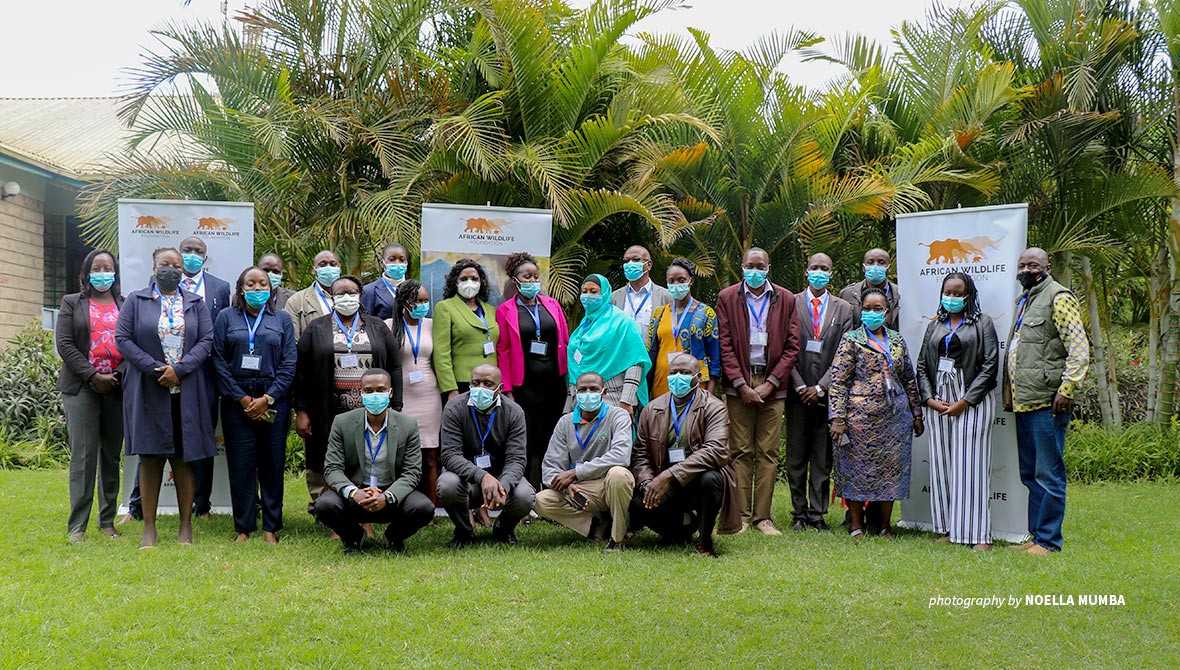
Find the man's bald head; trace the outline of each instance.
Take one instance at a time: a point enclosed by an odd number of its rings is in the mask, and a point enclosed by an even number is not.
[[[471,376],[470,383],[472,387],[484,387],[494,389],[501,385],[502,375],[500,369],[496,366],[484,363],[476,366],[472,371]]]
[[[832,260],[827,254],[821,253],[815,253],[809,257],[806,270],[820,270],[828,272],[831,272],[832,268]]]

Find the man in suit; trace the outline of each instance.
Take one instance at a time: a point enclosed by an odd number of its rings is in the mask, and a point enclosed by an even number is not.
[[[382,274],[375,280],[365,285],[362,290],[361,303],[368,313],[383,320],[391,318],[395,314],[396,289],[404,280],[408,272],[409,257],[407,249],[399,242],[391,242],[383,248],[380,258]]]
[[[469,545],[475,540],[470,511],[475,508],[501,511],[493,526],[492,535],[495,540],[510,545],[518,543],[514,531],[517,525],[531,511],[536,495],[535,489],[523,478],[526,461],[527,432],[524,412],[514,401],[502,394],[501,372],[497,366],[482,363],[472,370],[469,391],[450,400],[443,411],[440,452],[440,461],[445,470],[437,482],[438,497],[455,527],[453,539],[445,546],[455,549]]]
[[[887,328],[898,330],[898,323],[901,297],[897,285],[886,278],[891,262],[890,253],[877,247],[866,252],[863,259],[864,280],[844,287],[840,292],[839,297],[851,305],[853,314],[853,328],[860,327],[861,299],[862,292],[870,287],[879,288],[886,293],[888,309],[885,324]]]
[[[654,310],[659,307],[673,302],[671,294],[665,287],[655,284],[649,276],[652,268],[651,255],[644,246],[636,245],[627,249],[624,256],[623,270],[628,283],[612,292],[611,303],[634,321],[646,347],[650,345],[649,326]]]
[[[329,314],[332,309],[331,285],[341,276],[341,263],[334,251],[324,250],[316,254],[313,260],[313,270],[316,278],[309,286],[293,294],[288,300],[284,308],[291,316],[297,340],[301,337],[303,331],[311,321]]]
[[[390,374],[385,369],[371,368],[362,374],[361,390],[364,406],[336,416],[332,424],[325,461],[325,476],[330,488],[315,501],[315,516],[342,538],[345,554],[359,551],[365,538],[364,523],[388,523],[384,536],[390,550],[404,552],[406,539],[428,524],[433,517],[434,508],[428,497],[416,490],[421,473],[421,452],[418,426],[415,420],[389,408],[392,386]]]
[[[690,354],[678,354],[669,364],[669,392],[653,400],[641,413],[631,463],[631,470],[636,480],[630,511],[632,530],[648,526],[669,543],[689,543],[694,532],[700,532],[695,547],[697,553],[715,558],[713,532],[721,513],[719,533],[730,534],[741,530],[741,521],[737,501],[737,482],[729,466],[728,435],[729,423],[725,403],[700,387],[701,363]]]
[[[294,290],[282,286],[285,274],[284,264],[282,258],[274,252],[265,254],[258,259],[258,267],[268,274],[276,299],[276,306],[280,309],[284,308],[291,296],[295,294]]]
[[[796,296],[796,309],[804,343],[790,378],[792,390],[787,399],[787,429],[786,454],[787,472],[793,507],[793,530],[799,532],[810,526],[822,531],[828,530],[824,517],[828,508],[832,450],[828,427],[827,391],[829,384],[829,369],[844,333],[852,329],[852,307],[848,302],[831,294],[827,287],[831,277],[832,261],[826,254],[818,253],[809,258],[807,268],[808,289]]]

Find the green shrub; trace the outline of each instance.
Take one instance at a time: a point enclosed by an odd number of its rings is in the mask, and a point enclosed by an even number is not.
[[[38,324],[32,324],[11,341],[9,348],[0,351],[0,468],[31,468],[58,467],[68,462],[69,452],[61,397],[54,389],[61,363],[55,351],[53,333],[42,330]]]
[[[1167,481],[1180,481],[1180,423],[1167,426],[1144,424],[1132,424],[1114,428],[1108,428],[1090,424],[1075,424],[1068,435],[1065,454],[1069,480],[1077,482],[1156,480]]]
[[[303,475],[305,468],[305,458],[303,441],[292,428],[287,435],[286,446],[286,471],[291,474]]]

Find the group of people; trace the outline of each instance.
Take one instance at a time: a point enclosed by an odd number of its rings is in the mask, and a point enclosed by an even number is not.
[[[208,514],[217,423],[224,434],[235,530],[242,541],[257,532],[259,515],[265,540],[277,543],[282,521],[286,440],[291,421],[304,443],[309,511],[353,553],[384,523],[386,546],[398,550],[443,507],[454,526],[450,549],[474,543],[477,526],[489,526],[492,539],[515,546],[517,526],[539,516],[620,551],[634,534],[648,527],[666,540],[715,557],[714,535],[753,531],[781,536],[770,515],[786,419],[785,459],[794,531],[825,530],[830,499],[843,498],[850,535],[891,537],[892,502],[909,496],[912,438],[930,428],[931,514],[938,540],[990,549],[991,391],[1002,382],[1005,408],[1015,412],[1022,480],[1029,489],[1029,553],[1059,551],[1065,502],[1064,440],[1074,390],[1087,371],[1088,344],[1074,295],[1052,279],[1048,255],[1036,247],[1023,253],[1016,276],[1024,288],[1001,360],[999,338],[969,274],[953,272],[943,278],[940,304],[911,365],[910,348],[897,330],[902,296],[887,276],[891,258],[879,248],[864,254],[864,280],[831,292],[832,260],[822,252],[807,259],[806,286],[797,295],[771,280],[770,254],[756,247],[743,253],[741,281],[722,290],[711,308],[692,295],[698,268],[683,257],[670,262],[664,287],[651,280],[652,256],[642,245],[626,249],[622,269],[628,283],[614,291],[603,275],[588,275],[581,287],[582,316],[571,332],[563,306],[543,292],[542,264],[524,252],[507,257],[503,303],[489,305],[489,276],[477,260],[461,259],[446,274],[442,300],[432,306],[427,288],[409,276],[409,251],[395,242],[382,249],[380,275],[372,282],[343,274],[340,258],[328,249],[314,256],[314,282],[298,291],[289,290],[282,258],[269,253],[229,283],[206,272],[207,246],[196,237],[154,252],[149,284],[122,297],[116,255],[97,249],[84,261],[81,292],[64,298],[57,326],[60,379],[71,445],[69,535],[82,541],[98,483],[99,529],[114,536],[121,448],[140,459],[131,515],[143,517],[142,548],[157,544],[156,516],[165,461],[170,463],[180,513],[179,542],[192,542],[192,515]]]

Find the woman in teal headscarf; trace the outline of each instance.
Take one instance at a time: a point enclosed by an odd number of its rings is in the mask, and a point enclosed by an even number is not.
[[[581,300],[586,315],[571,335],[567,351],[570,388],[572,403],[574,383],[583,372],[597,372],[605,381],[604,401],[622,407],[635,418],[635,410],[648,402],[647,372],[652,363],[634,322],[610,304],[611,286],[605,277],[594,273],[586,278],[582,286]]]

